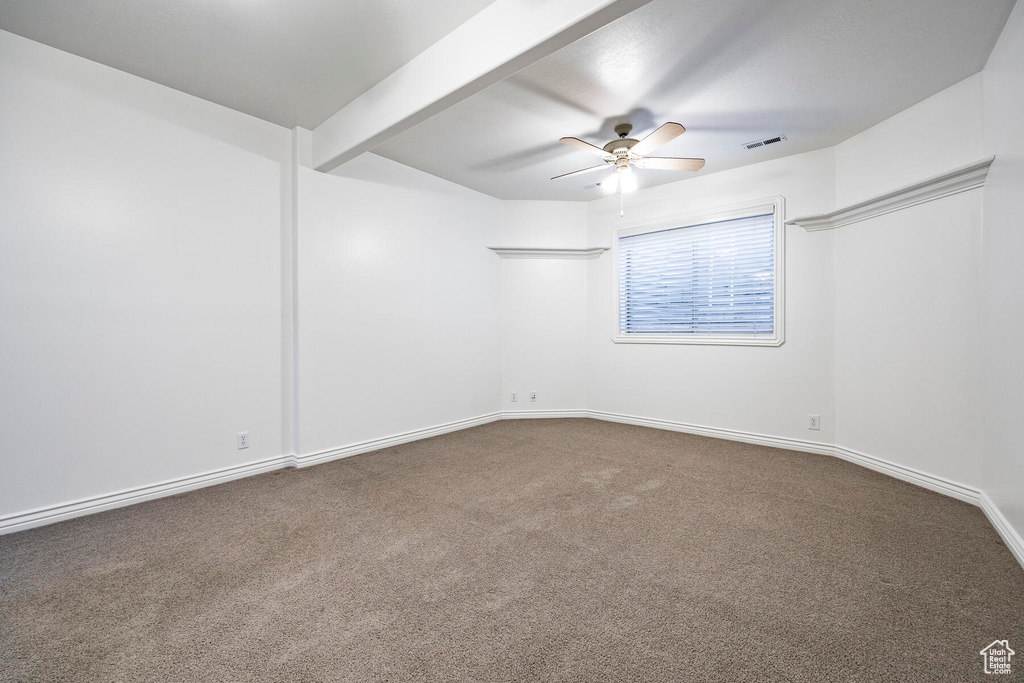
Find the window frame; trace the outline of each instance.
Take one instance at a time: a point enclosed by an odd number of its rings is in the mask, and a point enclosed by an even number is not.
[[[612,287],[614,316],[612,341],[621,344],[683,344],[780,347],[785,341],[785,202],[783,195],[766,198],[635,222],[616,230],[611,248],[613,269]],[[688,333],[625,333],[620,330],[620,270],[619,247],[621,238],[640,234],[762,215],[771,212],[774,216],[774,274],[773,331],[771,335],[758,334]]]

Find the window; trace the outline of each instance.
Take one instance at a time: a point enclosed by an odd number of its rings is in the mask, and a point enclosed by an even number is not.
[[[618,300],[615,342],[763,345],[779,346],[783,341],[784,244],[783,197],[778,197],[715,211],[689,215],[620,230],[616,240],[617,288]]]

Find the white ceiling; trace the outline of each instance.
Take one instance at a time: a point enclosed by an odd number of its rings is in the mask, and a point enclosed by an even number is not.
[[[489,0],[233,0],[1,0],[0,28],[57,48],[290,128],[299,125],[310,130],[488,5]]]
[[[600,145],[614,138],[613,126],[623,120],[634,124],[637,138],[665,121],[679,121],[688,132],[656,152],[659,156],[706,157],[708,173],[833,145],[982,69],[1013,6],[1013,0],[863,0],[656,0],[497,84],[469,98],[381,145],[373,152],[502,199],[588,200],[601,196],[600,189],[584,189],[607,175],[603,171],[554,182],[549,177],[600,163],[597,158],[556,143],[561,136],[576,136]],[[695,174],[650,170],[637,172],[641,187],[673,181]],[[789,137],[786,142],[753,151],[742,149],[742,143],[779,134]]]
[[[835,144],[982,69],[1015,0],[656,0],[495,85],[464,100],[374,149],[375,153],[500,198],[586,200],[600,196],[600,189],[585,189],[602,178],[603,172],[553,182],[549,177],[595,164],[596,158],[556,143],[561,136],[575,135],[600,145],[613,138],[613,125],[628,120],[638,138],[664,121],[679,121],[689,132],[657,151],[657,155],[706,157],[704,174]],[[288,127],[313,128],[489,4],[488,0],[21,0],[1,0],[0,28]],[[693,174],[649,170],[637,172],[641,187],[670,182]],[[741,143],[782,133],[789,141],[754,151],[742,150]]]

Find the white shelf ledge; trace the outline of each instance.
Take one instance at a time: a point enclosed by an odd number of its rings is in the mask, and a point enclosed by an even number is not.
[[[854,223],[983,186],[989,168],[995,157],[993,156],[855,204],[838,209],[830,213],[802,217],[787,221],[786,225],[798,225],[808,231],[828,230]]]
[[[510,259],[595,259],[609,249],[607,247],[585,248],[535,248],[513,247],[488,247],[501,258]]]

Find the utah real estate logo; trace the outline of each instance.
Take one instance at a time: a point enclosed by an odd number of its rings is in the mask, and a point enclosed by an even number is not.
[[[984,674],[1011,674],[1011,657],[1016,653],[1010,648],[1007,640],[995,640],[979,652],[984,659]]]

